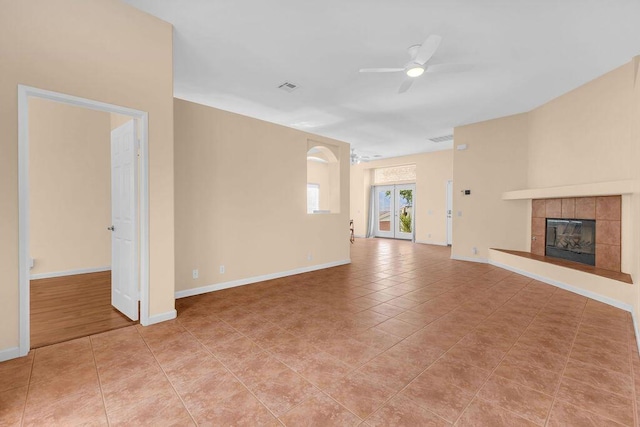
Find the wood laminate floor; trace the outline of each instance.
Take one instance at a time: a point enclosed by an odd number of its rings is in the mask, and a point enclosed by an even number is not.
[[[34,280],[30,282],[31,309],[30,313],[31,329],[31,348],[36,348],[73,339],[132,325],[137,323],[130,320],[111,306],[111,272],[102,272]]]

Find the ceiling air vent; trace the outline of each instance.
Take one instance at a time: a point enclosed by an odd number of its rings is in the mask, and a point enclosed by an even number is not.
[[[292,92],[298,88],[298,85],[295,84],[287,81],[278,86],[278,88],[284,90],[288,92]]]
[[[430,142],[431,141],[435,143],[438,143],[452,141],[453,139],[453,135],[445,135],[438,137],[430,138]]]

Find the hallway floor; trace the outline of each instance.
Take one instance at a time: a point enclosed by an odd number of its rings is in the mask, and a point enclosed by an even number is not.
[[[30,343],[32,349],[77,338],[91,335],[136,324],[111,306],[111,271],[106,271],[68,276],[31,280],[30,285]]]
[[[640,387],[640,363],[629,313],[489,265],[450,260],[450,249],[383,239],[357,239],[351,250],[353,264],[178,300],[178,319],[149,327],[132,326],[34,350],[27,357],[0,363],[0,425],[191,425],[446,426],[451,424],[473,426],[533,426],[638,425],[636,387]]]

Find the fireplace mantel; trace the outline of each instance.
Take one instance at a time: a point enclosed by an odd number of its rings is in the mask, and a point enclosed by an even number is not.
[[[616,181],[600,183],[596,183],[544,188],[518,190],[506,192],[502,194],[502,200],[523,200],[534,199],[557,198],[599,196],[624,195],[636,193],[640,192],[638,181],[632,180],[627,180],[623,181]]]

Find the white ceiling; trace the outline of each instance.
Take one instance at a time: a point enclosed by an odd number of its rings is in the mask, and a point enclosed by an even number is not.
[[[174,93],[176,97],[349,142],[362,155],[389,157],[452,147],[452,143],[431,143],[428,138],[450,134],[455,126],[528,111],[625,63],[640,52],[640,0],[448,0],[438,1],[416,0],[190,0],[124,0],[130,4],[174,25]],[[406,49],[425,40],[431,34],[442,35],[442,44],[428,64],[463,64],[468,70],[455,73],[426,73],[416,80],[408,93],[397,94],[404,73],[359,74],[360,67],[402,67],[409,59]],[[300,86],[291,93],[276,88],[287,80]]]

